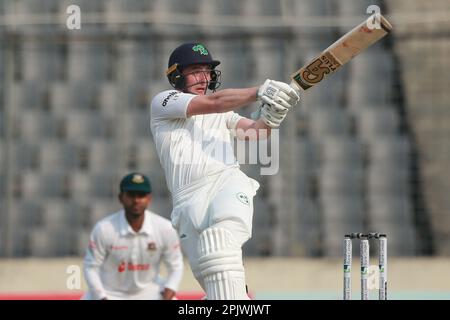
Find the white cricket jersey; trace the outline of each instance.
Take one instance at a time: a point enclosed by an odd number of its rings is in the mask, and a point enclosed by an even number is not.
[[[135,232],[128,223],[123,210],[101,219],[95,226],[91,234],[89,245],[84,260],[84,268],[85,278],[89,288],[90,298],[99,299],[106,297],[110,299],[134,299],[154,297],[156,299],[165,287],[177,291],[183,272],[183,260],[178,237],[169,220],[146,210],[143,225],[139,232]],[[161,261],[165,264],[168,270],[168,277],[166,281],[158,275]]]
[[[166,90],[156,95],[151,102],[151,118],[150,125],[160,162],[165,171],[165,175],[168,187],[172,193],[176,193],[180,188],[200,179],[204,176],[222,171],[230,167],[235,167],[239,166],[234,154],[232,142],[232,133],[231,129],[235,129],[238,122],[243,117],[234,112],[207,114],[188,117],[186,115],[188,104],[196,95],[175,90]]]

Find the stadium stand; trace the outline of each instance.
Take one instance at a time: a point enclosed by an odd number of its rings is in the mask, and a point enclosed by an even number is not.
[[[5,14],[62,13],[69,4],[79,4],[85,13],[97,18],[98,23],[86,23],[81,30],[73,31],[60,27],[23,25],[14,30],[18,45],[12,47],[0,40],[0,60],[4,61],[6,50],[12,50],[13,62],[0,65],[0,74],[4,79],[6,67],[11,67],[13,77],[0,91],[0,197],[4,200],[8,188],[14,189],[18,221],[37,221],[28,225],[29,235],[19,233],[13,253],[19,256],[44,256],[83,255],[89,232],[98,219],[118,209],[116,184],[119,177],[132,170],[141,171],[149,175],[155,186],[153,210],[166,217],[170,216],[171,200],[149,130],[149,102],[156,92],[169,88],[164,73],[169,52],[181,42],[197,39],[205,42],[221,64],[223,87],[254,86],[267,77],[287,81],[289,74],[325,48],[354,24],[349,17],[363,17],[368,4],[379,4],[384,8],[407,10],[407,1],[316,0],[312,1],[210,0],[115,0],[101,1],[79,0],[23,0],[2,2]],[[426,46],[419,40],[401,39],[402,26],[397,34],[357,58],[335,75],[303,95],[302,101],[281,130],[280,171],[276,177],[256,177],[261,183],[261,194],[255,198],[254,237],[245,247],[245,255],[262,255],[340,256],[342,238],[345,232],[376,231],[389,233],[390,254],[401,256],[428,254],[434,250],[440,254],[450,254],[450,234],[447,213],[450,207],[448,162],[449,154],[448,64],[439,63],[439,70],[416,62],[424,57],[445,62],[449,39],[426,39]],[[240,27],[239,21],[261,16],[276,18],[303,17],[338,17],[342,23],[324,28],[285,24],[280,27]],[[6,168],[5,152],[6,134],[6,107],[10,112],[11,168]],[[8,169],[13,173],[15,186],[7,186],[4,178]],[[235,19],[236,25],[220,26],[224,18]],[[184,21],[207,21],[186,27]],[[137,14],[138,23],[130,23],[130,14]],[[163,22],[154,24],[155,11]],[[256,170],[243,165],[247,172],[254,174]],[[411,1],[416,5],[408,10],[417,10],[419,1]],[[248,115],[251,108],[244,108],[241,113]],[[0,209],[3,215],[6,207],[0,201]],[[423,204],[419,204],[418,194],[423,195]],[[168,21],[175,14],[178,23]],[[29,219],[30,212],[36,212],[35,218]],[[420,9],[432,6],[422,3]]]

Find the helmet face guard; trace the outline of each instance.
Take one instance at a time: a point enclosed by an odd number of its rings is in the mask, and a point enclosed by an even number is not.
[[[186,87],[186,81],[185,77],[182,72],[182,70],[178,64],[175,64],[169,68],[166,73],[168,78],[169,82],[175,89],[183,91]],[[208,83],[207,88],[213,91],[217,90],[221,84],[220,80],[221,74],[221,70],[210,69],[210,79],[211,79]]]
[[[215,70],[215,67],[220,64],[220,61],[214,60],[209,52],[204,45],[196,43],[187,43],[180,46],[173,51],[169,59],[168,68],[166,72],[169,82],[176,90],[185,90],[186,80],[182,72],[184,68],[191,65],[198,64],[202,64],[209,65],[211,69],[210,74],[211,79],[208,84],[207,88],[214,91],[221,85],[220,79],[221,73],[219,70]]]

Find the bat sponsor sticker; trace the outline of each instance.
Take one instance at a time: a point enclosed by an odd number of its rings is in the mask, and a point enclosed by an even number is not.
[[[292,76],[292,78],[299,86],[305,90],[324,79],[325,75],[333,72],[342,65],[330,52],[326,52],[315,59],[305,67],[300,69],[299,71]]]

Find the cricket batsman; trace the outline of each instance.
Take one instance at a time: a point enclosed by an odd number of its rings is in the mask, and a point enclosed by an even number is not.
[[[202,43],[185,43],[176,48],[171,54],[168,62],[167,77],[173,89],[160,92],[152,99],[150,109],[151,116],[150,125],[160,161],[164,170],[167,184],[172,195],[173,209],[171,216],[172,224],[178,232],[182,249],[189,261],[192,272],[205,292],[208,300],[241,300],[248,299],[242,255],[242,246],[252,235],[253,198],[259,187],[258,182],[245,175],[240,169],[234,154],[231,139],[235,136],[240,139],[249,139],[254,136],[260,139],[266,139],[273,128],[278,128],[288,112],[299,100],[299,94],[286,83],[275,81],[268,79],[259,87],[217,90],[220,85],[220,71],[215,69],[221,62],[213,59],[209,50]],[[260,119],[252,120],[241,116],[234,111],[256,101],[262,101]]]

